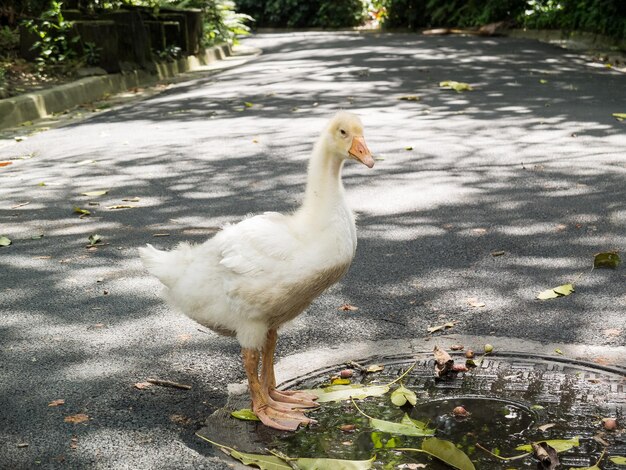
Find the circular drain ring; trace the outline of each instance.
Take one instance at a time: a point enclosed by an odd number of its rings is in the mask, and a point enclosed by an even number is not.
[[[579,360],[524,353],[499,352],[476,360],[479,366],[471,371],[436,380],[434,376],[434,360],[430,352],[369,357],[356,363],[365,366],[378,363],[385,365],[384,371],[371,374],[355,373],[352,383],[390,383],[416,361],[416,367],[403,379],[404,385],[417,392],[419,402],[449,398],[476,397],[489,398],[531,405],[539,405],[547,411],[538,413],[545,424],[556,415],[550,409],[556,406],[567,408],[571,425],[566,435],[541,437],[561,439],[579,435],[583,437],[581,446],[561,459],[563,466],[589,466],[596,462],[599,447],[591,436],[602,429],[598,417],[615,416],[626,417],[626,374],[618,368]],[[269,443],[281,434],[260,424],[235,420],[229,416],[231,410],[249,407],[249,397],[245,395],[229,396],[229,404],[209,418],[206,426],[199,433],[215,441],[236,447],[242,451],[263,453]],[[340,363],[333,366],[321,368],[283,382],[279,388],[315,388],[346,367],[346,363]],[[626,455],[626,435],[611,434],[610,455]],[[466,361],[462,353],[451,353],[452,357],[459,363]]]

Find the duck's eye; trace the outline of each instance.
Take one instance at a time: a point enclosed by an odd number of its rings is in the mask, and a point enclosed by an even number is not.
[[[342,137],[346,137],[347,136],[347,132],[343,129],[340,129],[340,134],[341,132]]]

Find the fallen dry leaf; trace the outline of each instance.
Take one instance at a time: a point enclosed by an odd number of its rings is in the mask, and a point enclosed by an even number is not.
[[[4,167],[12,164],[14,162],[8,161],[3,161],[5,162],[0,162],[0,167]]]
[[[486,304],[485,303],[480,301],[476,298],[468,298],[467,301],[470,306],[477,308],[481,308],[486,306]]]
[[[48,404],[48,407],[56,407],[65,404],[65,400],[63,399],[58,399],[54,400]]]
[[[74,450],[78,448],[78,438],[76,437],[72,437],[70,441],[70,448]]]
[[[549,424],[545,424],[540,426],[538,426],[537,430],[538,429],[543,432],[544,431],[551,428],[555,426],[555,423],[547,423]]]
[[[505,251],[501,250],[497,250],[499,251],[495,251],[491,252],[491,255],[494,257],[503,256],[505,253]]]
[[[170,421],[174,422],[173,423],[185,426],[192,424],[192,419],[187,417],[183,415],[175,414],[174,414],[170,416]]]
[[[350,304],[346,303],[347,304],[343,304],[340,308],[339,306],[338,310],[347,311],[355,311],[359,309],[359,308]]]
[[[384,370],[384,365],[375,364],[367,367],[368,368],[364,371],[367,373],[373,373],[378,372]]]
[[[153,385],[152,383],[146,382],[140,382],[134,384],[134,387],[140,390],[146,389],[152,387]]]
[[[68,416],[64,418],[64,422],[68,423],[77,424],[85,422],[89,420],[89,416],[83,413],[78,413],[80,414],[72,415]]]
[[[111,205],[113,206],[108,206],[105,208],[113,210],[122,209],[127,209],[134,208],[137,206],[129,205]]]
[[[433,333],[437,331],[443,330],[454,327],[454,326],[456,322],[451,321],[444,324],[439,325],[431,327],[428,327],[427,330],[429,333]]]
[[[615,338],[621,336],[623,332],[623,329],[619,328],[613,328],[609,329],[605,329],[603,332],[606,337],[611,338]]]

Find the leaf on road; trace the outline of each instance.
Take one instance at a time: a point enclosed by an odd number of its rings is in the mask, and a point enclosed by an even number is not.
[[[398,98],[399,100],[408,101],[419,101],[422,99],[418,96],[414,95],[406,95]]]
[[[491,255],[494,257],[502,256],[505,255],[506,252],[502,250],[497,250],[499,251],[495,251],[491,252]]]
[[[391,400],[393,404],[400,407],[404,405],[408,402],[412,405],[415,406],[417,402],[417,398],[416,394],[412,391],[406,388],[401,384],[391,395]]]
[[[448,89],[452,89],[458,92],[469,91],[473,91],[473,89],[468,83],[448,80],[450,81],[443,81],[439,83],[439,87]]]
[[[11,161],[2,161],[4,162],[0,162],[0,167],[5,167],[14,163]]]
[[[626,119],[626,113],[612,113],[612,116],[619,120],[620,121],[622,121]]]
[[[338,385],[324,388],[312,389],[306,391],[314,394],[318,397],[317,402],[320,403],[340,401],[348,400],[352,398],[359,399],[376,396],[381,396],[385,394],[389,391],[389,385],[383,385],[365,386],[353,384],[354,385]]]
[[[68,423],[77,424],[85,422],[89,420],[89,416],[85,414],[81,413],[77,414],[68,416],[64,418],[64,422]]]
[[[558,452],[564,452],[573,448],[579,446],[579,438],[578,436],[571,439],[563,440],[544,440],[535,442],[534,444],[545,443],[556,450]],[[523,445],[516,447],[516,450],[531,452],[533,451],[531,444]]]
[[[474,470],[475,468],[468,456],[462,451],[456,447],[454,443],[433,437],[426,439],[422,442],[422,450],[453,467],[460,470]]]
[[[346,303],[344,304],[338,308],[338,310],[347,311],[355,311],[359,309],[359,308],[348,303]]]
[[[443,330],[454,327],[454,326],[456,322],[447,322],[447,323],[440,325],[429,327],[427,329],[429,333],[433,333],[438,331]]]
[[[618,252],[614,251],[615,252],[605,252],[594,255],[594,268],[609,268],[614,269],[618,267],[621,262],[621,259]]]
[[[613,456],[608,459],[613,463],[614,463],[618,465],[626,465],[626,457],[624,456]]]
[[[261,421],[251,409],[239,409],[241,410],[236,410],[230,413],[232,417],[242,420],[253,421]]]
[[[65,404],[65,400],[63,399],[58,399],[54,400],[48,404],[48,407],[56,407]]]
[[[113,206],[108,206],[105,208],[114,210],[121,209],[127,209],[134,208],[137,206],[127,205],[111,205]]]
[[[254,104],[250,102],[244,102],[244,104],[246,108],[250,108],[254,106]]]
[[[468,298],[467,300],[468,304],[472,307],[479,308],[485,307],[486,305],[485,303],[480,301],[476,298]]]
[[[0,246],[8,246],[12,244],[12,240],[5,236],[0,236]]]
[[[89,210],[80,208],[81,207],[74,207],[73,212],[76,213],[81,214],[81,217],[87,216],[91,215],[91,212]]]
[[[153,386],[153,384],[148,382],[140,382],[134,384],[134,387],[140,390],[143,390],[149,388]]]
[[[88,237],[89,242],[91,246],[96,245],[96,244],[101,242],[102,240],[101,236],[98,234],[93,234]]]
[[[98,190],[96,191],[90,191],[81,193],[81,195],[92,197],[95,197],[104,195],[108,194],[108,190]]]
[[[122,201],[127,202],[139,202],[140,200],[140,198],[138,197],[132,197],[128,198],[123,198]]]
[[[544,300],[552,299],[569,295],[575,291],[573,284],[569,283],[571,284],[566,284],[550,289],[543,291],[537,295],[537,299]]]

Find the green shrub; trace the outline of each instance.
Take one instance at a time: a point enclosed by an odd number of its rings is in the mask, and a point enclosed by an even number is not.
[[[559,29],[571,31],[576,30],[602,34],[626,40],[626,0],[381,0],[386,10],[385,27],[417,29],[428,27],[473,27],[499,21],[508,21],[515,25],[536,29]]]
[[[41,71],[52,68],[67,68],[77,56],[74,46],[80,39],[78,35],[72,33],[73,27],[73,23],[64,19],[61,9],[62,2],[51,0],[49,9],[41,13],[39,19],[25,21],[26,26],[37,38],[32,48],[37,52],[38,56],[36,60]]]
[[[364,22],[366,10],[365,6],[368,2],[364,0],[238,0],[237,4],[240,10],[254,18],[257,26],[298,28],[313,27],[320,27],[335,28],[356,26]]]

